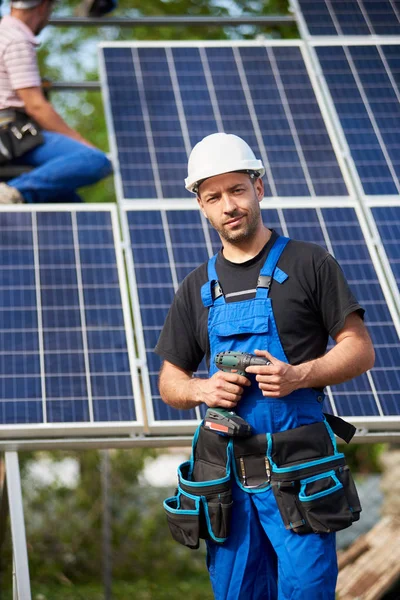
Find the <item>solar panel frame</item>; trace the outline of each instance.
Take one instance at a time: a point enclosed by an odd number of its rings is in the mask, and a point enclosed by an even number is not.
[[[128,220],[128,212],[144,210],[181,210],[185,207],[190,205],[190,200],[162,201],[151,200],[147,201],[123,201],[120,206],[122,231],[126,249],[126,263],[129,287],[132,301],[132,307],[135,325],[136,339],[144,396],[145,410],[147,417],[147,425],[151,434],[165,433],[170,434],[190,434],[194,432],[201,418],[199,407],[195,409],[196,418],[187,420],[173,419],[161,423],[156,419],[152,400],[153,396],[150,380],[150,372],[147,357],[143,323],[138,292],[138,286],[135,269],[135,264],[131,244],[131,239]],[[172,278],[175,293],[178,288],[178,282],[173,273]],[[170,256],[170,262],[174,262],[171,256],[171,242],[166,246]]]
[[[348,48],[355,48],[364,46],[377,48],[381,56],[382,54],[380,49],[386,46],[400,46],[400,36],[380,37],[378,42],[376,36],[372,37],[358,36],[360,37],[310,38],[307,42],[307,51],[312,65],[318,76],[318,82],[321,94],[320,98],[329,116],[340,150],[346,165],[345,169],[349,173],[350,184],[348,185],[351,195],[356,197],[364,206],[370,201],[382,200],[383,202],[394,200],[398,197],[397,194],[366,194],[361,178],[356,165],[334,101],[317,54],[317,49],[333,47]],[[372,126],[378,137],[381,138],[378,126],[367,99],[366,109],[372,117]],[[394,183],[400,191],[400,176],[394,173],[393,178]],[[379,139],[380,145],[383,149],[384,155],[388,154],[384,141]],[[389,156],[387,163],[393,172],[393,167]],[[361,85],[361,92],[363,92],[363,85],[357,81],[357,86]],[[392,77],[392,74],[388,72],[388,77]]]
[[[354,196],[351,179],[347,170],[343,154],[338,143],[336,135],[324,103],[321,100],[321,94],[318,82],[318,76],[315,72],[310,60],[305,43],[301,40],[278,40],[234,41],[226,41],[150,42],[104,42],[98,45],[100,78],[105,101],[104,105],[111,152],[115,166],[115,175],[117,199],[118,203],[142,200],[142,198],[127,198],[124,194],[123,181],[118,153],[117,138],[112,114],[110,90],[105,61],[105,51],[110,48],[131,49],[135,52],[141,49],[160,49],[193,48],[203,49],[218,48],[265,48],[299,48],[311,86],[314,93],[339,170],[348,194],[335,196],[340,201],[346,198]],[[150,195],[143,200],[164,199],[162,193],[158,176],[155,176],[155,186],[158,191],[158,195]],[[190,143],[185,132],[185,123],[181,122],[184,143],[187,158],[190,152]],[[305,202],[321,198],[325,199],[330,196],[309,195],[295,197]],[[182,194],[167,200],[184,199],[189,198],[182,185]],[[146,128],[150,116],[146,114],[143,119]],[[269,161],[262,155],[268,174]],[[279,200],[280,195],[272,195],[270,200]],[[216,119],[219,130],[223,130],[222,124]],[[149,142],[150,154],[154,152],[151,141]],[[156,164],[155,153],[152,158],[152,165]],[[253,121],[257,117],[252,116]],[[281,196],[287,198],[291,196]]]
[[[393,299],[392,285],[387,283],[382,268],[380,254],[371,240],[371,229],[365,204],[368,200],[363,191],[361,180],[351,157],[350,150],[338,117],[328,88],[322,77],[322,71],[314,49],[321,45],[343,46],[343,39],[325,37],[320,40],[314,38],[305,42],[293,40],[288,45],[286,41],[240,42],[178,42],[164,43],[146,42],[102,44],[99,51],[103,86],[106,85],[106,108],[109,130],[114,138],[109,141],[111,146],[117,153],[117,147],[111,112],[110,98],[104,61],[103,49],[111,47],[126,48],[160,48],[194,47],[199,48],[254,46],[275,47],[296,46],[300,48],[307,73],[342,174],[350,196],[330,198],[324,197],[268,197],[264,201],[271,209],[306,208],[325,208],[341,206],[355,210],[376,272],[398,336],[400,331],[399,315]],[[157,200],[151,195],[143,200],[130,200],[124,197],[122,183],[120,179],[118,196],[124,240],[127,251],[126,258],[129,282],[132,297],[135,323],[139,325],[137,329],[137,337],[149,430],[151,434],[164,433],[192,433],[201,415],[198,408],[194,413],[196,418],[188,419],[156,419],[152,402],[152,388],[147,360],[133,256],[130,246],[130,235],[128,219],[128,213],[138,210],[175,211],[188,208],[198,211],[193,201],[181,198]],[[373,417],[361,416],[349,419],[360,427],[394,431],[399,428],[399,419],[385,416]],[[360,37],[346,38],[345,43],[349,45],[360,46],[364,44],[376,45],[377,35],[373,39]],[[398,43],[394,35],[386,40],[379,38],[381,44],[393,44]],[[175,291],[177,287],[178,278],[176,272],[172,282]],[[186,155],[189,155],[190,147],[186,138],[185,147]],[[167,242],[167,253],[172,251],[170,238]],[[212,240],[208,242],[208,254],[212,253]],[[382,200],[388,201],[388,196],[383,196]],[[373,380],[369,377],[373,389]],[[363,201],[360,206],[358,199]],[[383,415],[382,407],[379,414]]]
[[[33,439],[46,438],[80,438],[98,436],[108,436],[116,434],[130,434],[143,432],[144,418],[142,407],[142,395],[140,387],[137,361],[135,357],[134,337],[131,317],[121,241],[117,206],[111,203],[70,204],[62,204],[0,205],[0,215],[4,213],[26,213],[30,215],[38,215],[42,213],[70,213],[73,225],[75,216],[81,213],[106,213],[110,215],[115,254],[115,264],[118,274],[118,280],[129,364],[130,374],[130,380],[132,384],[134,408],[137,420],[120,421],[44,422],[32,423],[0,424],[0,439],[5,442],[9,439],[15,440],[21,438]],[[38,271],[41,266],[35,258],[35,292],[38,299],[36,310],[39,316],[42,312],[40,296],[41,288],[38,278]],[[44,348],[43,343],[39,345],[41,365],[41,371],[42,389],[45,389],[46,378],[44,367]],[[88,362],[92,355],[91,350],[83,348],[86,355],[85,377],[91,377],[96,371],[91,368]],[[77,282],[78,294],[82,295],[79,302],[81,312],[87,310],[83,297],[84,287],[78,276]],[[86,320],[84,319],[79,330],[83,332],[83,337],[87,338]],[[39,337],[44,335],[41,329],[41,315],[39,317],[38,325]],[[40,249],[33,239],[34,251],[38,254]],[[79,252],[79,240],[75,248],[75,252]],[[91,397],[89,392],[87,403],[91,404]],[[80,266],[76,261],[78,272]],[[76,236],[80,232],[76,228]],[[42,396],[42,403],[46,402]]]
[[[370,35],[376,38],[386,35],[396,36],[400,34],[400,6],[391,0],[386,3],[387,7],[386,12],[381,2],[381,13],[390,15],[389,19],[395,19],[391,24],[394,31],[391,34],[387,29],[383,34],[381,30],[385,24],[382,20],[379,24],[375,17],[376,11],[370,10],[368,3],[363,0],[357,0],[353,1],[353,7],[351,2],[337,2],[334,0],[316,0],[313,4],[318,7],[318,10],[321,16],[320,20],[325,24],[320,26],[320,29],[325,28],[325,32],[319,31],[318,34],[315,30],[318,26],[307,16],[307,10],[303,10],[301,0],[289,0],[289,4],[292,11],[295,15],[301,34],[304,39],[311,38],[333,38],[338,36],[356,38],[363,35]],[[343,14],[344,18],[345,27],[352,28],[352,17],[354,22],[353,29],[359,29],[360,31],[354,31],[344,30],[341,21],[343,22]],[[338,10],[339,4],[342,4],[342,10]]]
[[[391,263],[385,248],[385,240],[383,239],[373,213],[373,208],[388,208],[392,207],[400,209],[400,199],[396,196],[395,198],[369,199],[366,202],[365,216],[372,233],[372,241],[376,248],[393,298],[393,308],[400,316],[400,285],[392,268]]]
[[[123,216],[123,229],[127,247],[127,260],[128,276],[133,299],[135,322],[141,324],[138,328],[138,351],[142,366],[143,384],[145,392],[145,402],[149,428],[151,434],[166,433],[192,433],[198,424],[199,412],[196,408],[197,419],[177,420],[157,420],[154,415],[151,388],[147,364],[146,347],[143,334],[143,327],[141,319],[141,310],[137,290],[137,284],[135,274],[135,263],[132,251],[128,220],[128,213],[144,211],[176,211],[183,210],[198,211],[196,204],[187,200],[167,201],[153,201],[143,202],[125,202],[120,206]],[[384,273],[374,242],[371,238],[370,230],[363,209],[357,201],[343,201],[338,203],[335,199],[320,201],[314,201],[307,205],[306,209],[347,208],[354,209],[374,268],[397,334],[400,340],[400,317],[393,300],[392,294]],[[369,430],[394,431],[399,429],[400,416],[384,416],[381,409],[382,416],[363,416],[351,417],[341,414],[359,428]],[[304,204],[296,199],[288,199],[277,201],[272,201],[265,197],[261,204],[261,208],[274,210],[297,209],[305,209]],[[332,403],[332,393],[328,387],[327,393],[334,413],[334,403]],[[368,376],[370,384],[374,390],[374,384],[369,373]],[[212,253],[212,249],[208,247],[208,254]],[[177,281],[174,286],[176,290]]]

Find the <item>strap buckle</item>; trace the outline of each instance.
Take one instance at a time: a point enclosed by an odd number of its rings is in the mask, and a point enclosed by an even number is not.
[[[257,287],[269,289],[271,284],[272,277],[270,276],[268,276],[260,275],[257,281]]]
[[[220,297],[223,296],[223,291],[219,281],[217,281],[213,284],[212,289],[212,294],[213,300],[215,300]]]

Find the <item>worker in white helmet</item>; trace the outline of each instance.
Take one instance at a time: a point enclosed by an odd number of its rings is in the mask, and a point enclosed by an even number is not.
[[[233,410],[250,424],[254,435],[297,432],[300,426],[325,422],[322,410],[325,386],[341,383],[361,374],[374,365],[374,351],[363,321],[363,310],[353,295],[337,262],[325,249],[317,245],[284,238],[263,224],[260,207],[264,194],[263,180],[264,167],[244,140],[232,134],[216,133],[206,137],[194,147],[189,159],[186,188],[196,194],[199,206],[204,216],[219,234],[222,246],[218,254],[186,276],[175,296],[155,350],[163,359],[159,381],[160,394],[164,402],[178,409],[193,409],[201,406]],[[247,486],[245,474],[237,471],[232,485],[233,503],[230,533],[225,542],[211,531],[207,542],[208,556],[207,563],[215,596],[219,600],[334,600],[337,575],[335,533],[312,533],[302,508],[297,523],[294,515],[285,525],[268,479],[267,467],[264,485],[257,489]],[[268,358],[270,365],[247,367],[246,375],[218,370],[213,362],[216,354],[225,351],[245,352]],[[171,512],[175,518],[189,496],[180,488]],[[211,507],[183,511],[183,517],[191,523],[197,510],[209,521]],[[209,377],[205,379],[194,376],[204,356],[209,366]],[[340,488],[339,475],[328,474],[325,492],[316,495],[325,498],[336,477]],[[334,347],[326,353],[329,334],[335,341]],[[292,494],[293,516],[299,503]],[[225,514],[226,507],[221,499],[220,514]],[[302,536],[294,531],[310,531]],[[351,515],[347,504],[342,510]],[[307,455],[307,443],[301,446]],[[221,437],[212,433],[213,441]]]
[[[0,204],[63,202],[82,202],[76,189],[96,182],[112,173],[111,163],[105,154],[94,146],[74,129],[70,127],[56,111],[43,93],[36,55],[37,41],[36,37],[47,24],[56,0],[11,0],[11,14],[3,17],[0,23],[0,165],[13,165],[33,167],[31,171],[22,174],[0,185]]]

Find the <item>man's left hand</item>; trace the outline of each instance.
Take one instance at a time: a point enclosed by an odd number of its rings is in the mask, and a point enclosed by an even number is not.
[[[271,363],[270,365],[260,366],[251,366],[246,368],[246,373],[255,374],[260,389],[264,397],[273,397],[280,398],[286,396],[298,388],[302,387],[298,375],[296,367],[287,363],[280,361],[268,352],[263,350],[254,350],[255,355],[266,357]]]

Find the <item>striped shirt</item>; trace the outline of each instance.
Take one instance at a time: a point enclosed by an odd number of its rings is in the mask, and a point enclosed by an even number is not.
[[[0,26],[0,110],[7,108],[24,108],[24,103],[17,95],[16,90],[32,87],[41,87],[41,82],[36,55],[36,47],[38,43],[32,31],[20,20],[11,16],[5,16],[1,19]]]

